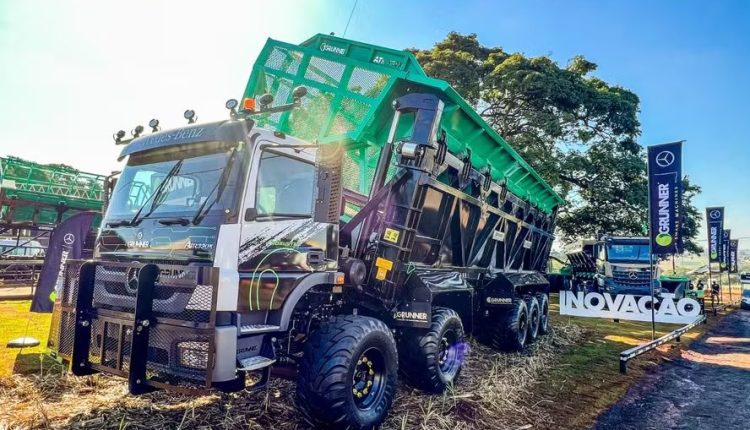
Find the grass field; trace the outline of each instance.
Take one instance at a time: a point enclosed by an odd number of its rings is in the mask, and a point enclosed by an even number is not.
[[[46,343],[52,314],[42,314],[29,312],[31,301],[0,301],[0,377],[6,377],[13,373],[26,373],[36,371],[40,366],[40,356],[46,349]],[[25,336],[33,337],[40,340],[40,345],[32,348],[16,349],[6,348],[8,341]]]
[[[663,360],[674,356],[720,318],[710,317],[710,322],[683,336],[681,344],[669,344],[632,361],[627,376],[618,373],[620,351],[651,339],[650,323],[566,317],[559,315],[553,295],[553,334],[542,338],[523,353],[501,354],[472,341],[468,360],[456,387],[444,395],[428,395],[401,384],[389,418],[382,429],[412,429],[535,428],[552,429],[589,427],[601,412],[617,400],[646,372],[654,368]],[[101,375],[80,378],[62,374],[51,360],[40,361],[42,347],[19,351],[5,349],[6,341],[25,334],[39,338],[45,346],[50,315],[28,314],[29,302],[0,302],[0,403],[7,406],[6,412],[0,411],[0,428],[42,428],[51,427],[90,428],[248,428],[305,429],[309,428],[294,410],[294,382],[275,379],[268,389],[260,392],[225,395],[179,396],[161,392],[135,397],[126,395],[126,384],[122,379]],[[675,327],[658,324],[657,336],[671,330]]]

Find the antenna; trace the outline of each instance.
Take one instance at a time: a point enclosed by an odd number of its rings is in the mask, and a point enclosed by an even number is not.
[[[344,30],[342,36],[342,37],[346,37],[347,31],[352,18],[356,8],[358,1],[359,0],[355,0],[348,19]]]

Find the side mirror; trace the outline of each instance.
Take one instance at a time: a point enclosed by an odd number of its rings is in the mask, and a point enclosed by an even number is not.
[[[258,216],[257,209],[253,207],[251,208],[247,208],[244,215],[244,220],[247,221],[252,221],[256,220],[257,216]]]

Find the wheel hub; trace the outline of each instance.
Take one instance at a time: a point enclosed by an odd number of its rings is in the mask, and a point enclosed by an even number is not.
[[[379,351],[371,349],[362,354],[356,362],[352,378],[352,394],[356,405],[361,409],[367,409],[373,405],[380,396],[382,391],[385,367],[383,358]]]
[[[448,330],[443,336],[438,346],[438,365],[442,373],[449,376],[456,372],[460,365],[460,361],[458,343],[458,334],[452,330]]]

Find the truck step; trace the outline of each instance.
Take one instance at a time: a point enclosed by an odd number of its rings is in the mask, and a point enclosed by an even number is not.
[[[280,331],[280,326],[273,325],[259,324],[251,324],[247,325],[240,325],[240,335],[254,334],[265,333]]]
[[[248,371],[253,371],[267,367],[273,365],[276,361],[275,359],[271,359],[263,356],[254,356],[244,359],[240,359],[240,365],[241,367],[237,370]]]

